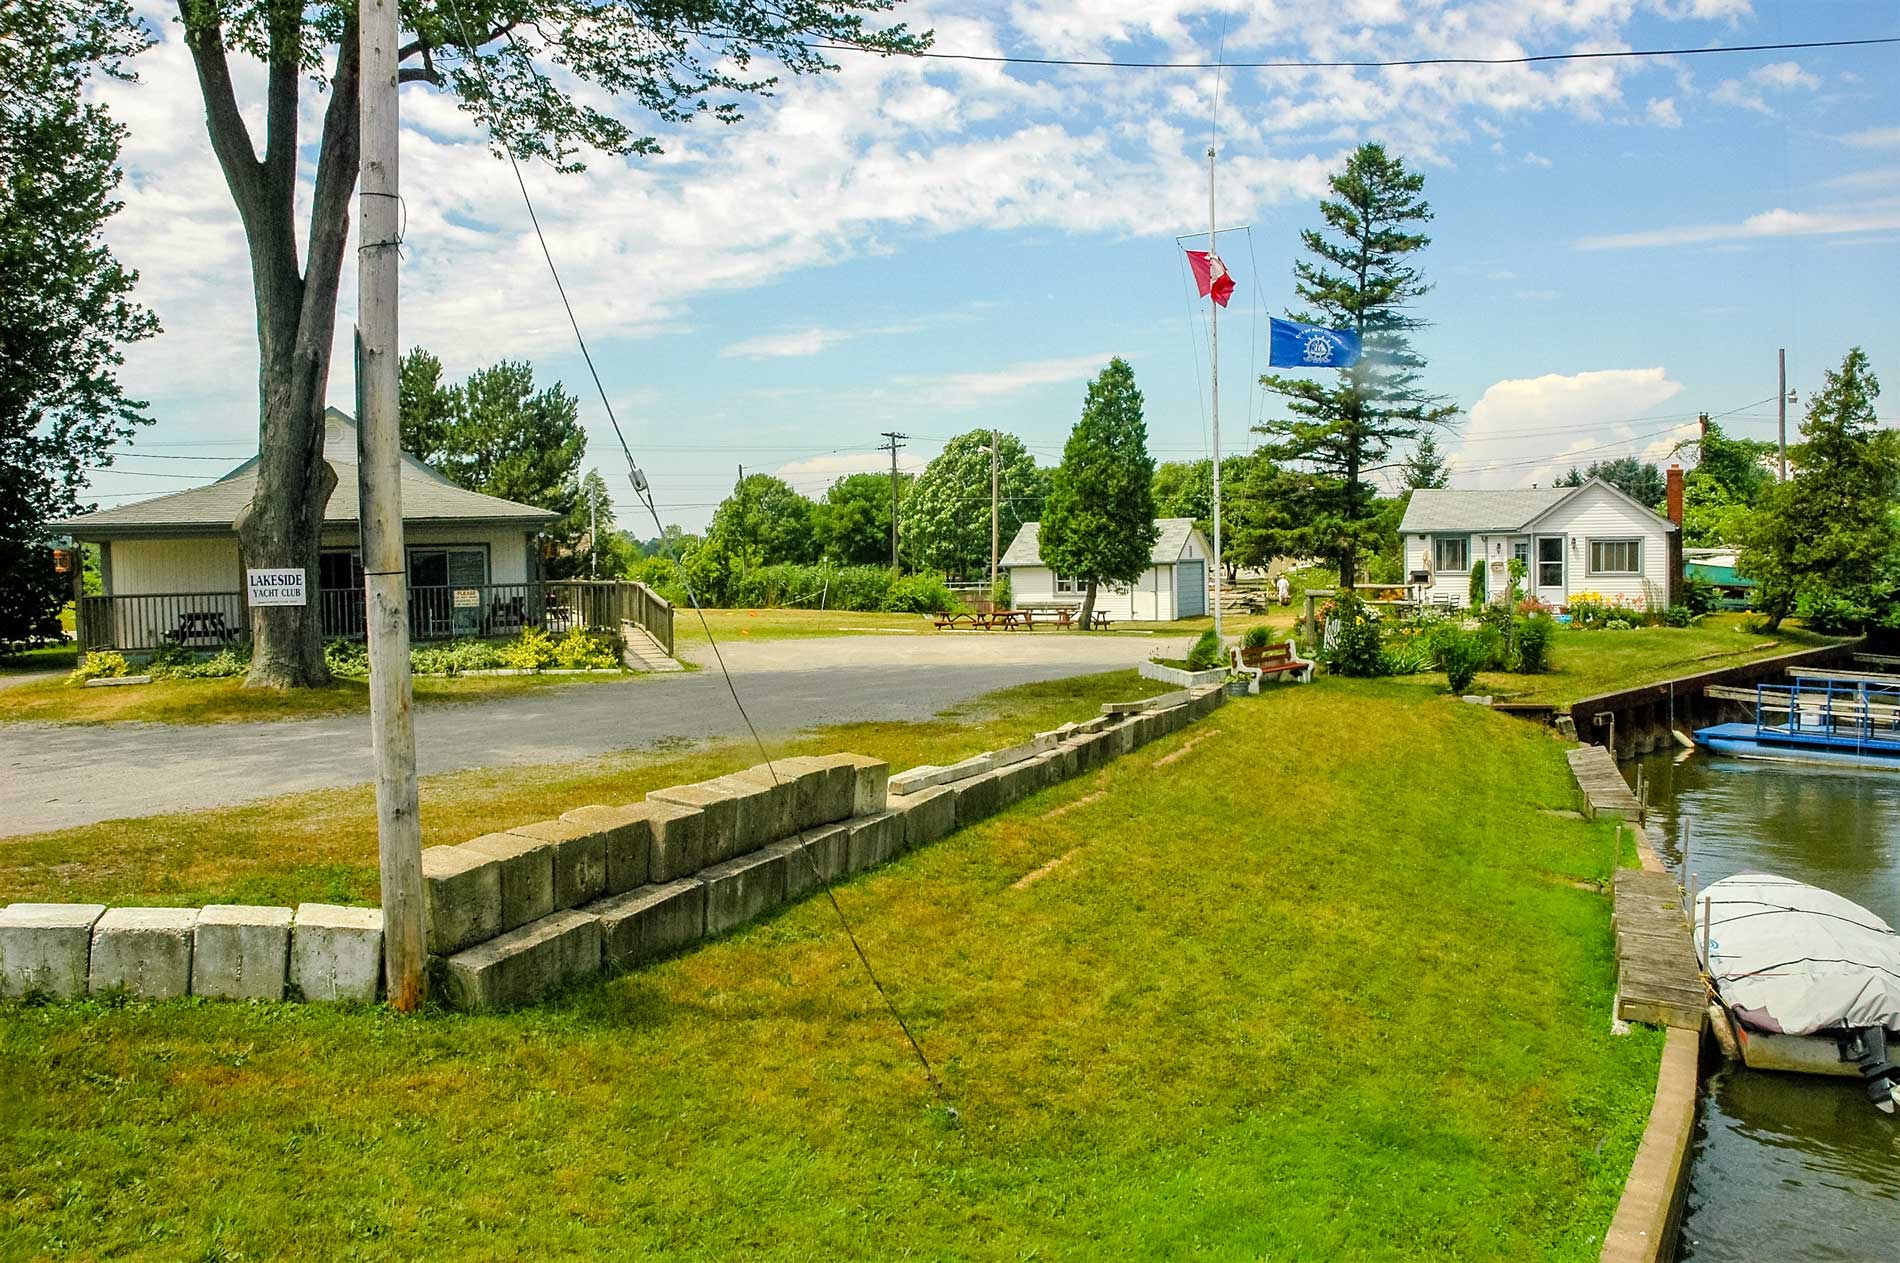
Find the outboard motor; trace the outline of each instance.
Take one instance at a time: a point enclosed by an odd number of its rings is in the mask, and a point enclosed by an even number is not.
[[[1857,1063],[1864,1087],[1872,1104],[1883,1112],[1894,1113],[1900,1097],[1900,1064],[1896,1064],[1890,1054],[1886,1030],[1880,1026],[1854,1029],[1842,1041],[1842,1058]]]

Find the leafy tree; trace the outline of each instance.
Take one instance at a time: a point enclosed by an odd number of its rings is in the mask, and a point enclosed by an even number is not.
[[[1408,489],[1441,489],[1449,486],[1450,469],[1440,452],[1434,434],[1427,432],[1420,436],[1412,452],[1403,465],[1403,485]]]
[[[124,345],[156,334],[157,319],[130,299],[138,274],[122,267],[102,242],[103,225],[121,206],[113,195],[123,176],[116,162],[124,128],[82,94],[94,74],[128,80],[124,62],[147,46],[147,38],[123,0],[11,0],[0,12],[0,195],[0,641],[58,636],[58,613],[70,595],[70,581],[55,574],[46,523],[79,510],[86,469],[111,465],[111,449],[149,421],[142,402],[126,398],[117,379]]]
[[[1083,413],[1067,440],[1061,465],[1055,470],[1039,527],[1041,559],[1059,575],[1087,582],[1078,626],[1088,628],[1101,582],[1134,582],[1149,567],[1158,533],[1153,492],[1155,463],[1147,450],[1142,397],[1129,364],[1116,356],[1088,387]]]
[[[891,553],[892,484],[888,474],[858,473],[842,477],[833,482],[812,513],[811,522],[816,543],[823,557],[845,565],[888,565]],[[914,476],[900,473],[897,485],[901,519],[903,498]]]
[[[1560,487],[1579,487],[1591,480],[1599,478],[1629,495],[1645,506],[1660,509],[1666,499],[1666,479],[1656,465],[1631,455],[1606,461],[1593,462],[1586,470],[1571,469],[1553,481],[1553,485]]]
[[[770,475],[754,474],[741,479],[727,498],[716,509],[702,543],[691,552],[688,570],[702,601],[724,602],[731,583],[752,569],[780,563],[809,563],[817,557],[812,525],[814,505],[783,480]]]
[[[1772,631],[1799,606],[1825,627],[1852,626],[1872,621],[1893,622],[1900,571],[1900,528],[1894,516],[1896,493],[1900,491],[1900,435],[1878,430],[1874,405],[1880,388],[1862,349],[1851,348],[1838,371],[1827,372],[1822,390],[1813,396],[1801,429],[1803,441],[1791,451],[1793,477],[1769,488],[1745,529],[1737,569],[1757,582],[1757,601]]]
[[[1709,421],[1695,447],[1696,464],[1684,477],[1683,543],[1691,547],[1733,546],[1739,542],[1751,510],[1774,482],[1774,476],[1762,461],[1776,452],[1774,443],[1729,437],[1717,424]]]
[[[991,538],[990,523],[991,482],[990,429],[977,429],[951,439],[908,489],[899,517],[902,548],[912,564],[966,577],[988,577]],[[998,535],[1001,549],[1006,549],[1023,522],[1039,518],[1048,489],[1048,477],[1017,437],[1003,432],[998,445],[1000,453]]]
[[[1420,386],[1425,361],[1412,349],[1409,334],[1425,324],[1407,309],[1431,289],[1410,259],[1431,241],[1413,229],[1433,215],[1422,194],[1424,180],[1376,143],[1359,146],[1329,182],[1333,196],[1319,205],[1326,229],[1302,231],[1302,243],[1310,258],[1295,263],[1296,291],[1307,310],[1293,314],[1297,320],[1358,332],[1365,352],[1353,368],[1340,370],[1334,382],[1269,374],[1261,378],[1264,387],[1284,397],[1292,415],[1254,427],[1267,439],[1260,451],[1274,461],[1298,463],[1319,476],[1310,486],[1314,516],[1309,529],[1317,550],[1337,559],[1342,584],[1353,582],[1360,550],[1374,546],[1375,487],[1366,479],[1398,443],[1415,441],[1456,415],[1456,409]]]
[[[598,469],[589,469],[581,481],[576,516],[584,532],[585,543],[574,551],[561,568],[570,570],[575,575],[608,579],[628,576],[640,557],[640,549],[626,534],[616,528],[611,494]]]
[[[251,565],[299,565],[316,574],[322,513],[335,479],[321,456],[321,437],[338,293],[358,164],[359,59],[356,5],[350,0],[179,0],[179,12],[205,104],[207,130],[249,246],[259,339],[260,433],[257,500],[238,526],[241,552]],[[754,68],[755,59],[770,59],[794,76],[831,70],[823,46],[839,42],[891,53],[922,50],[930,41],[897,25],[879,30],[866,19],[889,11],[895,0],[797,0],[766,7],[725,0],[683,6],[670,0],[417,0],[403,6],[399,82],[428,82],[491,127],[513,155],[577,172],[584,149],[617,156],[657,154],[660,144],[609,111],[608,95],[631,101],[662,122],[679,124],[704,114],[725,124],[739,122],[744,98],[770,94],[779,78]],[[306,606],[254,608],[252,684],[307,685],[325,680],[317,600]],[[265,63],[262,144],[258,145],[234,84],[231,53]],[[330,94],[314,146],[300,137],[304,81],[325,86]],[[298,204],[310,207],[303,234],[295,221]],[[313,172],[307,197],[298,196],[302,171]]]
[[[1211,544],[1214,540],[1212,466],[1211,458],[1192,461],[1170,461],[1157,463],[1153,484],[1156,513],[1158,518],[1193,517],[1197,527]],[[1254,459],[1251,455],[1239,454],[1222,457],[1222,560],[1229,582],[1236,578],[1239,564],[1232,551],[1235,503]]]

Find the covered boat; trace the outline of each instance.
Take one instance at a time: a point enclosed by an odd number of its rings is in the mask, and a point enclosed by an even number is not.
[[[1876,1106],[1893,1113],[1900,1091],[1900,937],[1885,921],[1849,899],[1797,881],[1766,874],[1742,874],[1714,883],[1696,896],[1695,943],[1745,1063],[1752,1068],[1836,1075],[1861,1079]]]

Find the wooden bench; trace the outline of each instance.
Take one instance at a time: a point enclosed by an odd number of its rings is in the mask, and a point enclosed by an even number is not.
[[[1257,648],[1238,647],[1231,651],[1233,664],[1236,671],[1249,677],[1248,693],[1257,693],[1263,679],[1270,676],[1277,678],[1286,677],[1297,683],[1307,683],[1311,681],[1315,663],[1299,658],[1292,640]]]

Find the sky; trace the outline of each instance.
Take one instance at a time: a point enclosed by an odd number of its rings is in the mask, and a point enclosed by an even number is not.
[[[1900,35],[1892,0],[1255,0],[1016,0],[994,4],[901,3],[895,17],[934,34],[936,52],[1171,63],[1160,69],[1057,67],[834,54],[839,73],[786,79],[736,125],[660,126],[629,103],[618,112],[664,147],[659,157],[593,157],[582,175],[529,166],[527,185],[621,426],[668,522],[699,529],[739,472],[775,472],[812,496],[842,473],[889,468],[880,433],[903,431],[902,467],[916,470],[954,434],[1000,426],[1053,466],[1093,376],[1115,354],[1134,365],[1156,458],[1191,459],[1211,450],[1207,305],[1195,300],[1179,245],[1202,246],[1209,216],[1207,148],[1214,143],[1220,250],[1240,286],[1220,323],[1219,426],[1224,453],[1251,448],[1250,424],[1282,412],[1260,389],[1266,318],[1296,306],[1291,269],[1332,172],[1358,143],[1380,140],[1425,176],[1433,242],[1417,260],[1434,289],[1416,305],[1427,386],[1464,410],[1443,439],[1458,487],[1544,484],[1573,465],[1632,453],[1663,461],[1705,410],[1742,435],[1774,436],[1777,349],[1787,349],[1791,432],[1823,372],[1859,343],[1879,370],[1900,375],[1900,46],[1561,62],[1535,66],[1378,69],[1175,69],[1179,63],[1355,60],[1721,46]],[[98,90],[126,126],[124,205],[106,235],[166,331],[129,351],[123,379],[156,418],[91,485],[102,507],[210,481],[256,450],[256,333],[243,235],[204,133],[202,105],[172,7],[141,2],[159,43],[136,61],[139,83]],[[402,344],[427,346],[456,378],[506,357],[573,392],[624,526],[643,536],[619,447],[581,361],[512,176],[474,118],[426,84],[402,88]],[[350,412],[354,266],[346,266],[329,400]],[[262,69],[238,60],[238,91],[260,142]],[[325,97],[306,89],[303,136],[315,138]]]

